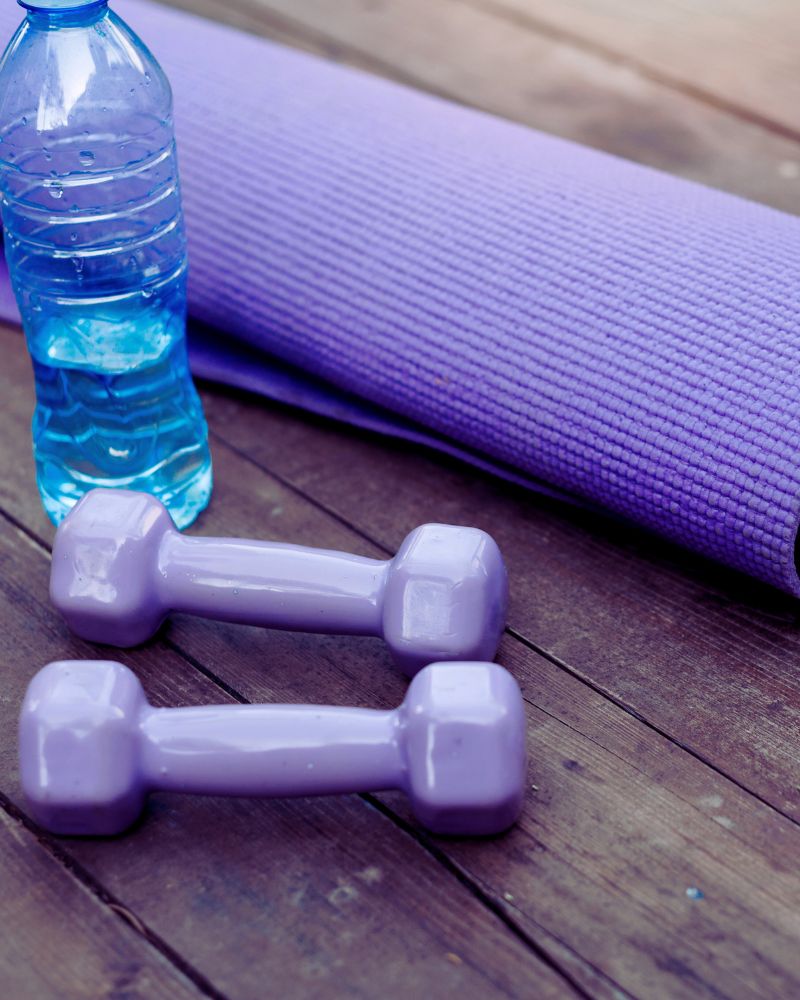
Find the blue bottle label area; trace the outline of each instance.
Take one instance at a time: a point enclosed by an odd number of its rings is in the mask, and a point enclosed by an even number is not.
[[[207,503],[212,483],[205,419],[188,367],[185,334],[186,294],[186,250],[168,84],[147,50],[133,59],[130,42],[139,42],[113,14],[108,14],[89,25],[47,30],[49,41],[43,50],[43,95],[28,95],[33,104],[27,113],[9,115],[7,96],[0,131],[0,172],[5,250],[34,368],[38,400],[32,427],[38,484],[47,513],[57,523],[87,490],[100,486],[146,490],[161,498],[180,527],[189,523]],[[0,87],[29,42],[33,49],[44,32],[35,22],[22,29],[21,38],[0,71]],[[58,87],[46,75],[56,72]]]

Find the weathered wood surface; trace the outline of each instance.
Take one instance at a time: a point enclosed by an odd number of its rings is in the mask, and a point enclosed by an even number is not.
[[[207,984],[191,982],[159,949],[158,943],[134,930],[135,919],[96,886],[78,877],[78,873],[65,867],[63,858],[38,842],[37,837],[9,812],[4,802],[0,814],[0,970],[2,974],[2,995],[9,1000],[44,997],[79,997],[88,1000],[102,996],[151,998],[155,1000],[186,1000],[210,994]]]
[[[478,524],[496,534],[510,562],[513,599],[510,628],[499,657],[519,678],[528,707],[531,786],[520,826],[504,838],[476,843],[432,838],[417,828],[401,795],[258,803],[161,795],[130,835],[106,841],[38,840],[27,827],[16,778],[15,715],[33,669],[54,657],[95,655],[95,649],[70,637],[47,603],[48,546],[53,534],[36,498],[28,439],[33,386],[19,333],[0,331],[3,432],[0,444],[0,640],[7,675],[0,704],[1,848],[8,857],[0,974],[18,996],[175,995],[263,996],[786,997],[800,995],[800,679],[796,602],[626,527],[524,494],[445,459],[334,426],[224,390],[205,389],[218,480],[214,500],[195,532],[260,535],[378,555],[392,550],[408,528],[429,518]],[[718,100],[690,54],[664,70],[673,36],[642,45],[638,62],[625,54],[653,16],[632,0],[572,0],[565,4],[483,0],[229,0],[181,0],[183,6],[493,111],[787,208],[800,190],[790,167],[800,152],[777,114],[764,129],[742,99]],[[381,706],[399,703],[405,685],[375,641],[282,634],[176,617],[154,644],[119,657],[136,669],[152,701],[170,705],[232,700],[314,700]],[[748,100],[760,100],[779,61],[771,47],[763,62],[750,58]],[[611,47],[584,42],[587,19],[615,14],[624,13]],[[667,0],[665,11],[691,7],[689,0]]]
[[[507,15],[513,23],[534,28],[578,46],[622,60],[645,73],[759,122],[771,130],[785,130],[794,137],[800,136],[800,75],[797,70],[797,40],[800,36],[800,5],[794,0],[622,0],[463,0],[474,7]]]

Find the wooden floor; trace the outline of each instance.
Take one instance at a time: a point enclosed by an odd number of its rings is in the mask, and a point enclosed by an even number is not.
[[[97,842],[46,837],[26,819],[17,779],[15,718],[31,672],[52,658],[98,656],[98,649],[71,638],[47,602],[50,529],[35,494],[28,430],[34,392],[22,338],[16,330],[0,330],[2,424],[0,447],[0,609],[2,793],[0,797],[0,992],[3,998],[399,997],[800,998],[800,634],[797,602],[623,525],[523,493],[445,459],[206,386],[217,483],[212,505],[193,531],[261,536],[377,555],[391,552],[411,527],[427,520],[473,523],[494,533],[511,564],[512,608],[499,658],[519,679],[528,705],[531,774],[523,819],[508,836],[484,843],[432,838],[416,827],[400,795],[275,802],[155,796],[142,823],[128,836]],[[231,0],[183,0],[183,6],[485,109],[794,211],[800,208],[800,4],[791,0]],[[387,707],[400,702],[405,686],[378,642],[273,633],[176,617],[152,646],[119,657],[136,669],[153,702],[172,705],[227,701],[321,701]]]

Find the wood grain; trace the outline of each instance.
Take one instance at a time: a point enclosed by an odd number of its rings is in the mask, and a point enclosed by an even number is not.
[[[510,14],[510,23],[551,31],[553,36],[617,58],[658,79],[701,96],[746,117],[800,136],[800,75],[797,70],[797,40],[800,35],[800,6],[793,0],[660,0],[651,3],[640,0],[461,0],[480,10]]]
[[[532,783],[522,822],[514,832],[494,843],[431,841],[419,830],[421,842],[452,865],[550,959],[593,996],[613,996],[616,989],[640,996],[756,996],[766,987],[800,990],[800,966],[794,960],[800,881],[790,861],[800,853],[800,828],[563,670],[510,637],[500,654],[521,682],[528,702]],[[241,973],[227,967],[206,936],[200,942],[182,933],[181,913],[194,914],[199,902],[195,893],[180,896],[181,876],[169,877],[175,901],[162,898],[152,907],[153,853],[160,848],[173,869],[185,861],[219,892],[221,882],[239,887],[249,869],[248,823],[271,845],[261,862],[279,895],[308,880],[308,893],[326,897],[316,881],[330,878],[331,857],[339,855],[344,843],[353,857],[333,878],[359,888],[353,872],[373,865],[399,879],[392,857],[409,881],[392,888],[392,900],[422,880],[424,895],[432,891],[415,861],[390,839],[361,829],[361,813],[340,803],[224,803],[159,797],[155,811],[132,838],[75,847],[76,857],[157,932],[203,971],[210,949],[219,985],[227,990]],[[385,651],[370,640],[296,636],[177,617],[166,632],[166,642],[243,700],[309,700],[395,705],[403,695],[404,681],[389,667]],[[196,531],[245,533],[379,554],[359,533],[320,509],[217,440],[215,500]],[[153,647],[133,661],[153,694],[168,701],[203,700],[174,655]],[[25,359],[14,334],[6,353],[9,383],[0,383],[9,400],[24,397]],[[44,586],[29,577],[26,616],[39,633],[58,629],[51,611],[32,597]],[[33,484],[7,478],[5,502],[23,524]],[[400,795],[381,796],[396,821],[415,827]],[[263,411],[254,405],[238,411],[237,423],[248,423],[264,436]],[[279,954],[290,954],[298,924],[283,915]],[[443,910],[430,913],[433,927],[445,927],[453,892],[439,887]],[[303,928],[327,942],[330,931],[317,910]],[[219,901],[219,917],[239,912],[238,892]],[[324,844],[311,848],[304,820],[325,832]],[[320,961],[330,973],[335,951],[323,946]],[[26,564],[4,570],[6,580],[19,580]],[[224,949],[223,925],[213,927],[221,952]],[[397,955],[395,977],[412,953]],[[705,899],[688,898],[687,889],[699,888]],[[459,956],[476,947],[450,945]],[[381,954],[381,935],[369,946]],[[467,920],[459,903],[457,927]],[[25,636],[11,632],[18,649]],[[248,937],[237,947],[248,955]],[[415,916],[429,913],[422,901]]]
[[[5,1000],[80,1000],[96,1000],[101,997],[152,1000],[186,1000],[214,994],[200,989],[111,908],[77,880],[40,844],[32,833],[0,807],[0,944],[0,980]]]
[[[800,203],[800,144],[635,71],[622,61],[536,29],[535,24],[509,18],[507,10],[468,5],[462,0],[336,0],[231,0],[222,6],[214,0],[181,0],[173,4],[216,18],[492,112],[513,120],[793,212]],[[731,65],[742,80],[758,79],[762,64],[747,60],[748,74],[738,73],[741,61]],[[628,18],[635,25],[646,19],[644,12],[663,5],[631,0],[642,16]]]

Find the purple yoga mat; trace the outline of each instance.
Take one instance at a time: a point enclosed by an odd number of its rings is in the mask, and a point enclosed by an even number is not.
[[[800,595],[794,552],[800,514],[800,280],[800,220],[177,12],[135,0],[116,6],[151,45],[173,81],[191,260],[191,315],[215,331],[196,342],[195,371],[383,431],[438,445],[533,486],[603,507],[757,577]],[[20,14],[8,2],[0,6],[0,28],[9,34]]]

